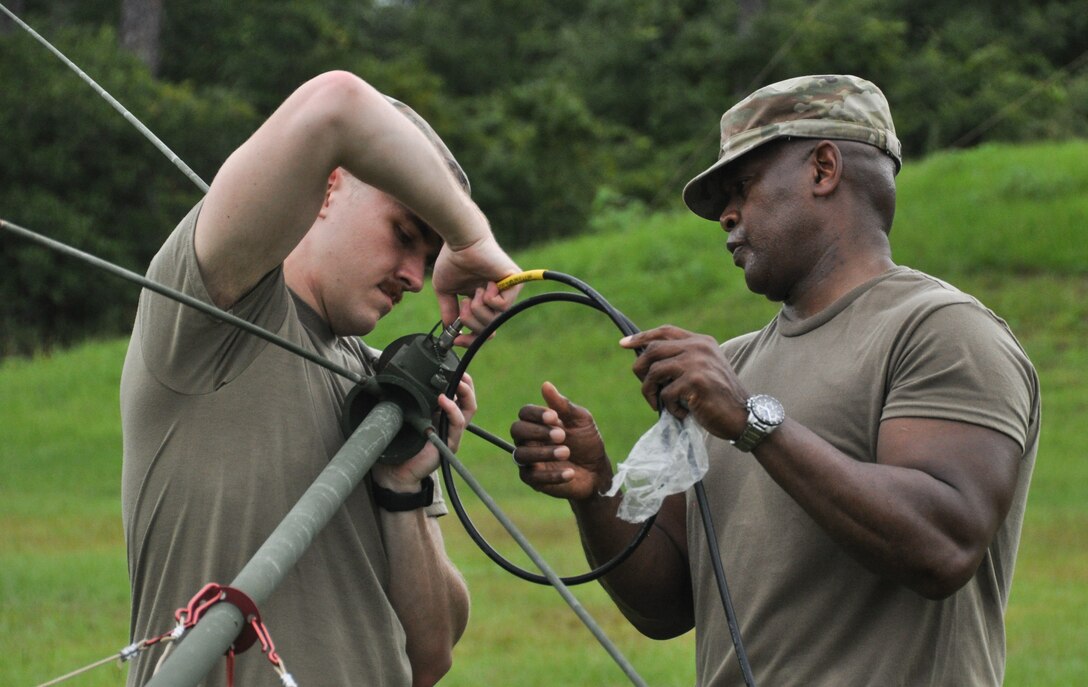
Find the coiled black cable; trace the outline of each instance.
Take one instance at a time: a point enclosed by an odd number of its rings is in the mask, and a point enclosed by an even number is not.
[[[520,301],[492,321],[466,350],[446,389],[446,395],[452,397],[466,370],[478,351],[496,330],[514,316],[534,306],[551,302],[570,302],[585,305],[606,313],[626,336],[638,332],[638,328],[587,285],[568,275],[547,271],[544,278],[553,279],[589,291],[585,295],[566,292],[556,292],[539,295]],[[543,585],[552,584],[544,576],[521,568],[504,557],[484,538],[469,516],[458,494],[451,468],[447,460],[443,459],[441,465],[446,495],[469,536],[490,559],[506,571],[524,580]],[[648,534],[653,524],[654,515],[645,521],[631,542],[616,556],[589,572],[574,576],[560,578],[565,585],[574,586],[599,579],[628,558]],[[513,446],[497,438],[476,433],[506,451],[512,452]],[[444,439],[448,431],[447,420],[442,416],[438,432]]]
[[[577,289],[583,293],[555,292],[535,296],[519,302],[500,315],[481,332],[467,349],[448,385],[445,394],[451,398],[473,358],[495,331],[511,318],[534,306],[550,302],[570,302],[589,306],[605,313],[626,337],[640,331],[630,320],[587,284],[569,275],[548,270],[518,275],[521,281],[544,279],[558,281]],[[703,483],[701,479],[694,486],[711,556],[713,570],[740,668],[747,687],[755,687],[755,683],[744,647],[728,588],[717,539]],[[544,576],[524,570],[507,560],[492,547],[480,533],[465,510],[457,492],[449,462],[443,457],[441,465],[448,498],[468,534],[482,551],[498,565],[519,578],[539,584],[551,584]],[[628,558],[649,533],[656,516],[651,516],[624,550],[612,559],[587,573],[561,579],[565,585],[576,585],[598,579]],[[514,448],[511,444],[482,430],[476,430],[476,434],[505,450],[512,453]],[[443,416],[440,421],[439,433],[444,440],[448,432],[448,420]],[[636,356],[643,351],[638,348]]]

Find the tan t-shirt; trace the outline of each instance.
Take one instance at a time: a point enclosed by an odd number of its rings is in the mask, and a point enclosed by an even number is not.
[[[340,424],[342,404],[353,383],[313,363],[168,298],[143,291],[120,384],[124,448],[122,503],[132,591],[132,636],[136,640],[167,632],[174,624],[173,614],[207,583],[229,584],[345,441]],[[260,610],[281,657],[300,685],[410,685],[411,679],[403,629],[386,596],[390,571],[369,487],[364,483],[351,496]],[[279,268],[268,275],[230,311],[347,368],[368,373],[368,357],[360,340],[334,336],[320,317],[287,289]],[[199,204],[181,223],[152,262],[148,277],[210,303],[197,266],[192,239]],[[259,646],[236,657],[236,684],[250,686],[281,684]],[[150,677],[162,648],[142,653],[130,670],[128,685],[143,685]],[[223,667],[213,669],[204,685],[225,685]],[[440,498],[429,513],[446,512]]]
[[[763,329],[722,345],[747,390],[777,396],[789,415],[856,460],[873,462],[881,420],[896,417],[940,418],[978,424],[1011,436],[1024,450],[1013,504],[974,578],[948,599],[932,601],[868,572],[827,536],[751,457],[712,437],[708,444],[711,468],[705,480],[732,598],[754,676],[759,684],[849,687],[1001,685],[1006,654],[1003,623],[1039,432],[1039,388],[1034,368],[1004,322],[972,298],[937,279],[900,266],[851,292],[825,311],[805,321],[790,321],[781,314]],[[708,555],[704,532],[693,492],[689,492],[688,527],[695,602],[699,685],[743,685]]]

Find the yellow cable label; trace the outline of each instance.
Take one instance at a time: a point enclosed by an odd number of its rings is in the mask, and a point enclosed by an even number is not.
[[[525,282],[532,281],[543,280],[546,270],[541,269],[531,270],[515,274],[505,278],[497,283],[497,287],[501,291]]]

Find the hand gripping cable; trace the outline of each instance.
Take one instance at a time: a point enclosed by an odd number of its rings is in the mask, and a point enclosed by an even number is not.
[[[625,336],[639,332],[634,324],[588,284],[572,276],[551,270],[532,270],[510,276],[498,283],[500,291],[528,281],[550,280],[560,282],[576,289],[582,293],[559,291],[537,295],[518,302],[502,313],[477,335],[450,376],[444,394],[452,399],[469,365],[482,347],[501,326],[517,315],[535,306],[552,302],[569,302],[589,306],[606,314]],[[503,569],[521,579],[541,585],[551,585],[547,577],[521,568],[504,557],[486,540],[468,514],[459,496],[449,460],[443,456],[441,467],[447,497],[466,531],[482,552]],[[645,521],[628,546],[613,558],[587,573],[560,578],[565,585],[573,586],[596,580],[615,568],[630,556],[651,530],[654,516]],[[489,434],[475,431],[478,435],[512,454],[514,446]],[[444,415],[440,420],[438,431],[443,441],[448,437],[448,423]]]

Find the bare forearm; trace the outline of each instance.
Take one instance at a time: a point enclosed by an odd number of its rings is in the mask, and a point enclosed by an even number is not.
[[[464,632],[469,615],[469,596],[464,580],[446,556],[439,527],[435,519],[427,515],[421,510],[393,513],[381,511],[381,524],[387,545],[391,575],[389,591],[390,600],[405,630],[407,652],[413,671],[413,686],[418,687],[435,684],[449,669],[452,662],[452,648]]]
[[[631,556],[601,580],[602,585],[629,621],[644,634],[656,639],[668,639],[690,630],[694,624],[692,595],[685,543],[676,540],[685,536],[676,527],[676,514],[683,515],[683,495],[664,505],[658,516],[658,521]],[[587,561],[596,567],[614,558],[633,540],[642,526],[625,522],[616,516],[621,498],[597,496],[586,500],[570,502],[577,518]]]
[[[568,501],[575,514],[588,560],[595,567],[613,558],[633,540],[641,527],[616,517],[621,498],[600,496],[609,488],[613,478],[612,467],[599,432],[589,412],[563,396],[555,386],[547,382],[542,385],[542,395],[548,407],[529,405],[522,407],[510,431],[517,447],[514,456],[522,481],[539,491]],[[628,558],[600,581],[629,621],[644,634],[656,638],[668,638],[682,633],[693,627],[693,605],[686,540],[686,508],[684,495],[675,495],[665,499],[655,519],[653,529]]]
[[[462,189],[429,139],[378,92],[359,78],[345,72],[330,72],[311,79],[294,92],[244,144],[232,153],[217,174],[206,197],[197,228],[196,247],[201,268],[215,298],[228,305],[290,253],[314,223],[325,196],[329,175],[341,166],[361,180],[384,191],[406,204],[443,236],[453,250],[493,238],[485,217]]]
[[[484,215],[464,191],[437,149],[415,125],[399,112],[379,93],[351,75],[340,75],[340,79],[333,81],[329,114],[333,124],[327,128],[331,149],[334,153],[333,166],[342,166],[360,179],[385,191],[411,208],[443,237],[451,249],[458,250],[491,236],[489,225]]]
[[[518,271],[517,265],[499,246],[483,213],[462,187],[433,141],[375,90],[356,78],[339,73],[324,90],[331,105],[325,109],[333,124],[321,128],[332,141],[325,146],[336,153],[333,164],[344,168],[368,184],[380,189],[408,207],[443,238],[445,244],[434,267],[433,284],[443,306],[443,316],[452,319],[455,300],[449,297],[456,293],[470,294],[489,281],[497,281]],[[512,291],[507,298],[511,303],[516,291]]]

